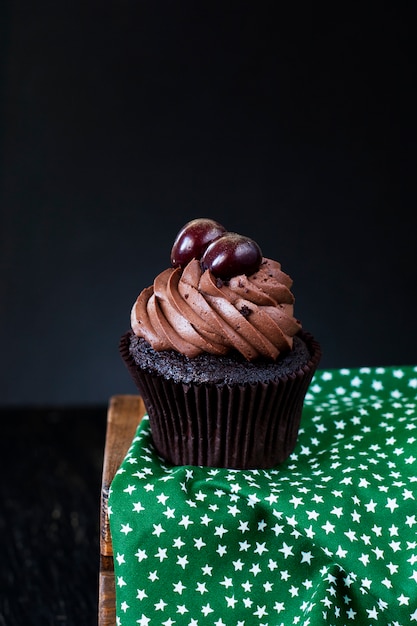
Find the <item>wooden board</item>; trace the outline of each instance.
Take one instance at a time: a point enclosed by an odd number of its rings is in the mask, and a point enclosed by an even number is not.
[[[111,397],[107,417],[107,426],[104,455],[102,479],[100,520],[100,561],[99,586],[98,626],[116,626],[115,586],[112,545],[107,511],[109,491],[110,486],[114,476],[125,456],[132,441],[137,428],[145,412],[145,408],[141,397],[137,395],[119,395]]]

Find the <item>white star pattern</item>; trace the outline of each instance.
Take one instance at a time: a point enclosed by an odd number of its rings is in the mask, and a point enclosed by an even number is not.
[[[270,470],[224,470],[194,467],[173,468],[163,464],[153,451],[146,415],[120,469],[116,474],[109,496],[110,521],[115,558],[117,623],[121,626],[151,626],[157,623],[168,626],[199,626],[210,623],[216,626],[270,626],[274,624],[298,624],[306,626],[324,622],[337,626],[359,623],[385,623],[390,626],[404,626],[417,620],[417,479],[416,430],[417,367],[317,371],[307,394],[297,447],[286,463]]]

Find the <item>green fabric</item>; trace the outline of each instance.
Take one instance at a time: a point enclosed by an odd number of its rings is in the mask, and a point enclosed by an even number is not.
[[[286,463],[271,470],[233,470],[167,465],[158,458],[152,447],[147,416],[142,421],[129,451],[113,481],[108,503],[115,565],[117,626],[204,626],[249,626],[374,624],[404,626],[417,622],[417,367],[400,367],[344,369],[316,372],[307,395],[297,447]]]

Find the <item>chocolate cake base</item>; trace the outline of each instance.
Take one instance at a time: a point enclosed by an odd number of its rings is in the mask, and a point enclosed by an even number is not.
[[[174,351],[157,352],[143,339],[129,331],[121,338],[120,353],[143,399],[149,416],[152,435],[156,450],[165,460],[175,465],[198,465],[235,468],[270,468],[284,461],[294,449],[298,433],[305,394],[318,365],[321,354],[320,346],[309,333],[301,332],[294,340],[294,349],[274,362],[264,360],[250,363],[237,354],[219,357],[206,354],[191,359]]]

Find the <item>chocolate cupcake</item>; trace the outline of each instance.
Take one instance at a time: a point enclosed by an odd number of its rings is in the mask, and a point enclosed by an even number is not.
[[[286,460],[296,445],[305,395],[321,356],[320,346],[310,334],[304,331],[293,313],[294,297],[291,291],[292,279],[283,272],[278,262],[263,257],[259,246],[250,238],[228,232],[216,221],[200,218],[185,225],[176,238],[171,253],[171,267],[157,276],[152,285],[141,292],[131,310],[131,329],[121,337],[120,352],[143,399],[148,413],[154,446],[162,458],[175,465],[198,465],[235,468],[270,468]]]

